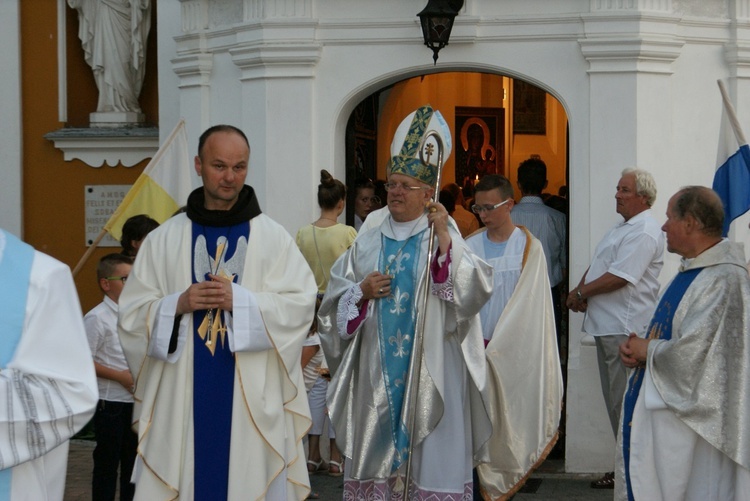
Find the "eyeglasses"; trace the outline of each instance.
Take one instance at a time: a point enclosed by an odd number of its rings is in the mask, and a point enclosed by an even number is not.
[[[486,205],[482,206],[478,205],[472,205],[471,210],[476,214],[480,214],[483,212],[490,212],[509,202],[512,199],[508,199],[495,205]]]
[[[389,182],[384,184],[386,191],[394,191],[398,189],[405,191],[414,191],[418,190],[427,189],[426,187],[420,186],[412,186],[401,183]]]
[[[128,278],[128,276],[113,276],[109,277],[105,277],[105,279],[110,280],[118,280],[123,282],[123,284],[125,284]]]
[[[370,197],[362,197],[358,200],[364,203],[379,204],[381,203],[381,199],[377,196],[374,196]]]

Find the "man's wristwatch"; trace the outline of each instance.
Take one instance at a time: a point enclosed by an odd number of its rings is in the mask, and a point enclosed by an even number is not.
[[[578,301],[583,301],[584,299],[581,292],[580,288],[578,288],[576,292],[576,297]]]

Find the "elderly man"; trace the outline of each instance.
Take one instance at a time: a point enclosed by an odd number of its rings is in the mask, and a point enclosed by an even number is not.
[[[602,390],[613,433],[617,438],[622,399],[626,384],[626,371],[619,357],[619,345],[623,343],[632,331],[643,337],[657,299],[659,288],[658,278],[663,262],[664,237],[659,224],[650,211],[656,197],[655,183],[650,173],[637,169],[625,169],[618,183],[615,197],[617,212],[625,219],[610,230],[597,246],[590,266],[575,289],[568,295],[567,306],[573,311],[586,313],[582,329],[595,338]],[[608,472],[600,479],[591,483],[592,488],[614,488],[614,472]]]
[[[88,349],[82,315],[73,279],[67,266],[24,243],[0,228],[0,311],[4,320],[0,340],[0,455],[0,500],[61,500],[64,495],[68,454],[69,439],[85,425],[94,413],[98,395],[94,366]]]
[[[721,200],[711,189],[698,186],[682,188],[669,201],[664,226],[668,250],[683,257],[680,270],[664,292],[651,320],[646,340],[634,334],[620,348],[623,364],[636,369],[631,373],[624,402],[621,441],[618,458],[616,499],[750,500],[750,409],[747,398],[750,393],[750,287],[742,247],[721,238],[724,215]]]
[[[472,493],[472,464],[479,447],[488,439],[491,427],[481,395],[486,379],[481,332],[475,316],[491,292],[491,268],[468,252],[458,232],[448,225],[448,213],[441,204],[430,202],[437,176],[435,139],[429,138],[422,146],[421,139],[431,130],[438,131],[449,154],[451,146],[449,128],[440,114],[427,105],[408,115],[395,132],[388,169],[388,214],[377,227],[363,232],[332,269],[331,280],[320,311],[320,336],[333,377],[329,391],[329,410],[345,460],[344,497],[348,499],[402,499],[405,469],[411,452],[410,499],[467,499]],[[424,317],[424,351],[415,350],[415,332],[418,314]],[[428,255],[430,225],[434,226],[436,254]],[[410,369],[421,367],[417,384],[410,376]],[[421,147],[431,163],[423,164],[417,156]],[[419,385],[416,406],[409,407],[409,398],[416,390]],[[431,273],[433,287],[425,289],[425,273]],[[427,311],[421,311],[423,293],[427,294]],[[422,353],[418,366],[414,357]],[[413,412],[414,428],[409,426]]]
[[[534,466],[541,462],[555,443],[562,408],[563,384],[556,340],[554,316],[545,258],[541,243],[525,228],[515,226],[511,214],[514,202],[512,184],[502,175],[485,175],[476,186],[474,212],[479,215],[486,228],[467,240],[467,244],[474,253],[489,263],[494,268],[494,286],[491,298],[480,311],[480,315],[489,371],[489,387],[493,433],[489,447],[490,461],[477,467],[483,493],[488,499],[499,499],[511,495],[519,489]]]
[[[302,348],[313,317],[317,288],[311,271],[288,232],[261,212],[253,188],[244,184],[248,170],[250,148],[244,132],[232,126],[220,125],[207,129],[200,138],[194,167],[204,184],[188,197],[186,213],[175,216],[146,236],[120,299],[120,341],[136,380],[136,410],[139,445],[135,471],[136,499],[150,500],[167,499],[266,499],[281,500],[304,499],[310,491],[302,440],[311,423],[300,363]]]

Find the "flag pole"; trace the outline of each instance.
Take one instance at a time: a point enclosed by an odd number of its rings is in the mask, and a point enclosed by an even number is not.
[[[72,271],[72,276],[75,278],[80,270],[97,247],[98,245],[107,233],[103,228],[100,233],[92,243],[84,254],[81,258],[78,263]]]
[[[100,233],[91,244],[72,271],[73,278],[75,277],[108,232],[108,227],[112,221],[118,217],[122,208],[122,201],[105,224]],[[159,161],[164,154],[165,150],[164,145],[169,145],[178,132],[181,126],[185,123],[185,119],[180,119],[167,138],[147,164],[141,175],[148,170],[151,165]]]
[[[734,133],[740,147],[741,146],[747,144],[746,140],[738,119],[733,105],[730,99],[726,88],[722,80],[716,80],[721,93],[724,106]]]
[[[157,164],[165,153],[166,150],[165,145],[169,145],[177,134],[182,125],[185,123],[185,119],[180,119],[168,137],[160,146],[155,154],[148,163],[137,180],[136,183],[144,173],[148,172],[150,167]],[[111,228],[110,224],[118,219],[122,211],[126,209],[122,204],[128,197],[129,191],[110,217],[104,227],[104,231],[109,231]]]

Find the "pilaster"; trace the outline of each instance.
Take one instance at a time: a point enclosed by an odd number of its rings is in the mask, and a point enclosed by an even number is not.
[[[179,56],[171,60],[172,69],[179,79],[179,108],[181,112],[181,117],[185,119],[190,137],[197,137],[209,122],[210,118],[211,79],[213,65],[213,55],[206,53],[187,53]]]

